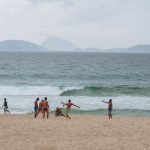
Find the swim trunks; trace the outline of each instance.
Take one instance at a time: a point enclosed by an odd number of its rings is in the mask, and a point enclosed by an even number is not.
[[[66,114],[67,116],[70,110],[70,108],[67,108],[66,110]]]
[[[34,111],[37,112],[38,108],[39,107],[34,107]]]
[[[108,108],[108,114],[110,115],[112,111],[112,108]]]

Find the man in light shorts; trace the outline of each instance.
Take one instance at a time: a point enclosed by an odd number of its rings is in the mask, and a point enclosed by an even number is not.
[[[64,105],[62,106],[66,105],[66,117],[70,119],[72,118],[69,116],[69,111],[70,111],[72,106],[74,106],[80,108],[80,107],[72,103],[71,104],[71,100],[69,98],[68,103],[66,103],[60,102]]]

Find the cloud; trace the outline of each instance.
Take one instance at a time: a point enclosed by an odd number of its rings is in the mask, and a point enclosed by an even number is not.
[[[68,7],[72,6],[73,4],[72,0],[26,0],[29,1],[32,5],[33,7],[43,5],[49,5],[53,4],[53,3],[65,8]]]
[[[1,31],[0,40],[11,39],[18,39],[29,40],[38,43],[42,42],[46,38],[53,35],[60,36],[71,40],[82,47],[93,46],[102,48],[113,47],[127,47],[138,43],[141,44],[148,43],[150,38],[150,32],[149,30],[150,22],[149,18],[150,14],[150,1],[146,0],[125,0],[127,1],[119,0],[85,0],[87,1],[79,0],[12,0],[0,0],[0,16],[1,22],[0,27]]]
[[[60,2],[68,4],[71,4],[72,2],[72,0],[27,0],[32,2],[35,3],[49,3],[56,2]]]

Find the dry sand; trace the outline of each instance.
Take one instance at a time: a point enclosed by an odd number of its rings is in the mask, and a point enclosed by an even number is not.
[[[121,117],[117,116],[110,120],[105,116],[86,116],[72,115],[72,119],[68,120],[63,117],[56,117],[51,114],[49,119],[42,119],[40,114],[37,119],[33,119],[33,115],[0,115],[0,150],[150,150],[150,118],[138,117]]]

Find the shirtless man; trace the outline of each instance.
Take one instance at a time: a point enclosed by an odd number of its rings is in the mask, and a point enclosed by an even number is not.
[[[35,115],[35,119],[41,111],[43,114],[43,109],[42,111],[43,105],[43,101],[45,100],[41,100],[41,103],[40,101],[39,106],[36,114]]]
[[[3,104],[4,109],[4,113],[5,115],[7,111],[10,115],[10,111],[8,110],[8,106],[6,98],[4,98],[4,106]]]
[[[71,100],[69,98],[68,103],[66,103],[60,102],[64,105],[62,106],[66,105],[66,117],[70,119],[72,118],[68,115],[68,114],[72,106],[74,106],[80,108],[80,107],[72,103],[71,104]]]
[[[37,98],[34,103],[34,107],[35,115],[34,117],[36,118],[36,116],[38,109],[38,104],[39,98]]]
[[[62,108],[56,107],[55,115],[56,117],[60,116],[64,116],[64,115],[61,110],[62,110]]]
[[[49,116],[49,105],[47,99],[47,97],[45,97],[45,100],[43,102],[43,120],[45,117],[45,113],[47,113],[47,120]]]
[[[109,119],[112,118],[112,114],[111,111],[112,113],[112,108],[113,104],[112,103],[112,99],[109,99],[109,102],[103,101],[101,101],[108,104],[108,115]]]

